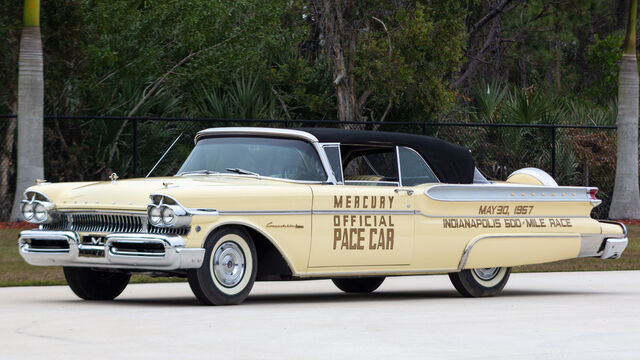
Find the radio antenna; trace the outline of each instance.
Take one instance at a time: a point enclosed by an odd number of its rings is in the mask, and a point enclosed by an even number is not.
[[[167,154],[177,142],[179,139],[183,134],[184,133],[180,133],[177,137],[169,147],[164,153],[154,166],[145,177],[146,178],[148,178],[150,175],[164,158]]]

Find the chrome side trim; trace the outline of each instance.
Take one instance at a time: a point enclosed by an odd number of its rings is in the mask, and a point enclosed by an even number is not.
[[[413,215],[416,213],[412,210],[313,210],[313,214],[322,215]]]
[[[236,135],[271,136],[276,137],[299,138],[316,144],[319,140],[313,135],[307,132],[298,130],[273,128],[257,127],[220,127],[218,128],[210,128],[199,131],[195,136],[194,143],[196,143],[203,137],[219,135]]]
[[[483,184],[444,184],[442,185],[434,185],[425,190],[425,195],[434,200],[438,201],[491,202],[585,202],[591,201],[588,195],[589,188],[581,187],[559,187],[539,186],[511,184],[507,185]]]
[[[512,234],[508,235],[487,235],[478,237],[471,241],[467,244],[464,250],[458,266],[458,270],[460,271],[464,269],[471,251],[475,244],[482,240],[492,238],[574,238],[578,236],[576,234],[572,235],[557,234],[555,235],[549,235],[539,234],[541,235],[533,234]]]
[[[419,210],[259,210],[255,211],[243,210],[235,210],[231,211],[219,210],[210,210],[200,209],[205,211],[199,214],[193,211],[193,215],[214,215],[227,216],[236,215],[241,216],[264,215],[308,215],[312,214],[317,215],[420,215],[429,218],[567,218],[567,216],[555,215],[474,215],[470,216],[464,215],[432,215],[426,214]],[[590,216],[575,216],[573,215],[569,218],[590,218]],[[186,209],[190,212],[194,209]]]
[[[193,215],[210,216],[218,216],[219,212],[215,209],[208,209],[202,208],[198,209],[192,208],[185,208],[185,210],[189,213]]]
[[[426,214],[419,210],[415,210],[416,215],[421,215],[428,218],[568,218],[592,218],[589,216],[577,216],[573,215],[569,216],[553,215],[468,215],[434,215]]]
[[[269,215],[348,215],[414,215],[416,211],[410,210],[264,210],[248,211],[244,210],[236,211],[231,211],[219,210],[216,214],[223,216],[229,216],[233,215],[240,216]]]
[[[345,180],[344,185],[356,185],[356,186],[360,184],[380,184],[383,186],[399,186],[399,182],[391,181],[382,181],[362,180]]]
[[[255,211],[222,211],[222,210],[217,212],[221,215],[247,215],[251,216],[256,215],[311,215],[311,210],[285,210],[263,211],[259,210]]]
[[[408,275],[429,274],[442,273],[459,272],[459,269],[408,269],[404,270],[398,269],[392,270],[375,270],[355,271],[339,272],[341,271],[331,272],[311,272],[295,274],[294,276],[299,278],[316,277],[338,277],[361,276],[377,276]]]

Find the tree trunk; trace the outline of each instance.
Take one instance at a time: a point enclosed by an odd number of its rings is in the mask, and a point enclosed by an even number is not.
[[[323,0],[321,3],[321,26],[325,41],[325,45],[331,64],[334,84],[336,87],[336,103],[338,120],[343,121],[355,121],[360,120],[360,110],[356,99],[352,73],[353,65],[353,57],[356,51],[357,33],[354,31],[352,23],[355,19],[345,19],[345,13],[350,12],[347,8],[355,6],[353,2],[347,1]],[[352,124],[345,124],[344,128],[358,128]]]
[[[611,207],[609,211],[609,218],[616,219],[640,219],[640,195],[638,177],[638,124],[639,90],[637,61],[635,48],[636,44],[636,26],[637,0],[630,0],[629,4],[624,49],[620,67],[618,97],[617,136],[617,160],[615,181]]]
[[[639,92],[637,62],[636,55],[624,53],[622,59],[619,78],[617,129],[617,158],[615,182],[612,203],[609,212],[609,218],[616,219],[640,219],[640,198],[638,178],[638,110]]]
[[[519,44],[518,51],[520,55],[518,61],[519,63],[521,89],[525,89],[528,87],[527,76],[526,61],[524,55],[525,57],[524,42],[525,42],[524,37]]]
[[[609,214],[609,219],[640,219],[640,193],[638,189],[638,60],[636,56],[636,16],[638,9],[638,0],[630,0],[627,15],[627,31],[624,41],[624,51],[620,65],[620,75],[618,81],[618,129],[617,133],[618,143],[616,170],[616,180],[613,190],[613,197]]]
[[[36,178],[44,179],[43,156],[43,61],[40,30],[40,26],[29,26],[23,28],[21,39],[18,65],[19,69],[18,80],[18,114],[17,121],[18,125],[17,158],[17,176],[16,191],[10,220],[20,220],[20,201],[24,198],[23,193],[28,186],[33,185]],[[27,9],[28,0],[25,4],[25,16]]]

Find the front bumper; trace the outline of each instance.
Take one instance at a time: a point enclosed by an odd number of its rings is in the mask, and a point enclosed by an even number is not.
[[[28,264],[39,266],[68,266],[91,267],[161,271],[169,271],[182,269],[199,268],[202,264],[205,252],[204,248],[186,248],[184,240],[180,235],[116,233],[108,234],[95,244],[81,243],[79,233],[68,231],[25,230],[20,233],[19,242],[19,252]]]
[[[623,232],[622,234],[583,234],[581,238],[581,248],[578,257],[594,257],[604,259],[618,259],[628,244],[628,235],[626,227],[622,223],[600,220],[600,222],[606,223],[610,223],[618,225],[622,228]]]

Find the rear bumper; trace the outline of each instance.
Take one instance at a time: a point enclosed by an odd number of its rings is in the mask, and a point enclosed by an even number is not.
[[[148,270],[160,270],[167,271],[183,269],[198,268],[202,265],[205,250],[201,248],[186,248],[183,237],[176,235],[116,233],[106,235],[103,242],[92,244],[81,243],[78,233],[71,231],[24,230],[20,233],[19,242],[19,252],[28,264],[39,266],[72,266]]]
[[[583,234],[581,238],[581,248],[578,257],[594,257],[604,259],[618,259],[628,244],[627,230],[624,224],[610,221],[601,221],[601,222],[617,224],[622,228],[622,234]]]

